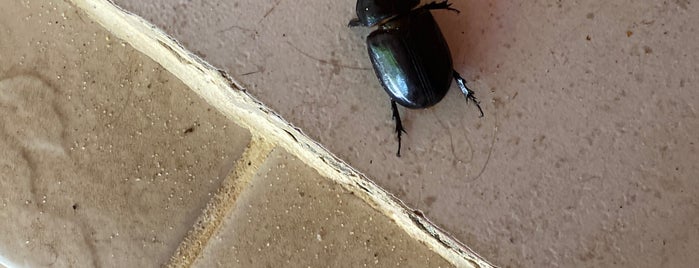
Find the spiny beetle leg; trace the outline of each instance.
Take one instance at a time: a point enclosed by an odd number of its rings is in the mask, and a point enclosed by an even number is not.
[[[456,13],[460,13],[461,12],[457,9],[451,7],[452,4],[445,0],[446,1],[436,2],[434,1],[430,3],[423,5],[422,8],[430,10],[444,9],[456,12]]]
[[[392,99],[391,104],[393,114],[393,118],[396,122],[396,126],[395,131],[397,135],[398,143],[397,157],[400,157],[401,145],[401,139],[402,133],[407,133],[403,127],[402,124],[398,110],[395,100],[394,102]]]
[[[480,117],[483,117],[484,115],[483,111],[480,105],[480,103],[475,96],[473,91],[470,90],[466,85],[466,83],[459,73],[454,70],[453,73],[454,79],[456,80],[457,84],[468,101],[469,100],[473,101],[477,107],[480,113]]]

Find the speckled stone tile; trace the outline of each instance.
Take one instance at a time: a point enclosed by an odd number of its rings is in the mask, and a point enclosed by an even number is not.
[[[276,149],[260,168],[248,187],[239,197],[235,207],[217,234],[212,239],[200,258],[195,263],[195,267],[395,267],[452,267],[445,260],[417,241],[411,238],[388,218],[376,211],[349,191],[321,176],[315,171],[281,149]]]
[[[5,266],[106,267],[154,267],[166,262],[191,227],[210,197],[250,141],[250,134],[221,116],[178,80],[148,58],[117,40],[64,1],[2,1],[0,12],[0,128],[0,263]]]
[[[369,30],[345,27],[355,12],[356,0],[323,1],[245,0],[236,1],[216,0],[169,1],[114,0],[117,3],[155,23],[211,63],[228,71],[248,86],[249,92],[410,206],[424,211],[426,216],[493,263],[503,267],[690,267],[699,262],[699,155],[699,67],[699,4],[695,1],[541,1],[521,0],[499,1],[467,0],[451,1],[461,14],[437,10],[433,13],[451,49],[455,69],[462,74],[481,101],[486,116],[480,119],[473,105],[466,103],[455,85],[439,104],[425,110],[399,109],[408,134],[404,136],[402,158],[395,157],[396,143],[388,98],[371,69],[364,39]]]

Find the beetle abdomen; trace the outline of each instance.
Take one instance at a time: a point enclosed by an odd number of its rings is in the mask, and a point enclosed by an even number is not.
[[[426,108],[439,102],[446,94],[451,83],[453,68],[451,56],[446,41],[429,11],[416,12],[388,23],[383,27],[371,33],[367,38],[367,45],[374,70],[382,85],[391,98],[403,106],[410,108]]]

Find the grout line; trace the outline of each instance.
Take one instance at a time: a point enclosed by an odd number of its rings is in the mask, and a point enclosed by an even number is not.
[[[222,182],[220,187],[203,210],[192,229],[191,229],[173,254],[167,267],[190,267],[193,263],[202,253],[205,247],[213,236],[220,228],[225,218],[234,207],[238,198],[242,192],[249,184],[254,177],[260,167],[268,157],[274,148],[274,144],[260,136],[254,135],[243,154],[236,162],[232,171]]]

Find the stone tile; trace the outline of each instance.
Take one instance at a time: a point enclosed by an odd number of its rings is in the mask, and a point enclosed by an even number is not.
[[[3,1],[0,11],[0,147],[0,266],[37,266],[154,267],[167,261],[196,219],[207,202],[250,141],[249,132],[233,124],[213,110],[181,82],[148,58],[113,37],[64,1]]]
[[[395,158],[396,143],[388,98],[371,69],[364,41],[368,29],[346,28],[347,21],[354,16],[355,0],[327,1],[323,0],[289,1],[267,0],[200,0],[182,1],[160,0],[114,0],[153,22],[210,62],[225,69],[248,86],[247,90],[334,153],[410,206],[425,211],[425,215],[492,262],[503,267],[575,267],[579,266],[662,267],[690,267],[699,262],[699,179],[699,121],[697,85],[699,54],[699,5],[694,1],[533,1],[527,0],[493,1],[471,0],[451,1],[461,14],[437,10],[433,12],[451,49],[455,69],[464,76],[481,101],[486,116],[480,119],[474,107],[466,103],[455,85],[439,104],[425,110],[400,109],[408,135],[403,136],[403,157]]]
[[[321,176],[315,171],[281,149],[276,149],[260,168],[248,187],[239,197],[234,209],[226,219],[224,224],[195,263],[196,267],[359,267],[365,266],[426,267],[451,267],[449,263],[422,244],[411,238],[389,219],[337,184]]]

